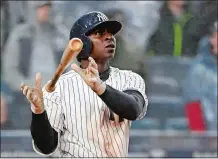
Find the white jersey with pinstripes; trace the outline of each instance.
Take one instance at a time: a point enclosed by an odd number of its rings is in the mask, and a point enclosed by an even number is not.
[[[110,110],[100,98],[91,89],[76,72],[71,71],[61,76],[56,85],[56,90],[51,93],[46,92],[43,87],[44,103],[45,107],[51,126],[59,133],[58,144],[57,148],[52,153],[47,155],[57,154],[61,157],[81,157],[86,158],[93,157],[91,158],[104,157],[128,157],[129,135],[130,131],[131,121],[125,119],[124,121],[117,125],[113,124],[113,121],[109,120]],[[120,70],[111,66],[110,77],[104,82],[108,85],[120,91],[129,90],[136,90],[140,92],[144,98],[145,102],[143,111],[138,118],[138,120],[143,118],[145,116],[148,104],[147,97],[145,93],[145,84],[143,79],[137,74],[131,71],[124,70]],[[33,147],[36,152],[44,156],[33,142]]]

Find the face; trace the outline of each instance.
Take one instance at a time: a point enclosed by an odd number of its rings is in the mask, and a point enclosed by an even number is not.
[[[212,46],[212,50],[213,54],[217,56],[217,44],[218,46],[217,41],[217,34],[218,32],[214,32],[210,38],[210,42]]]
[[[50,6],[49,5],[45,5],[43,6],[42,6],[38,8],[37,8],[36,12],[38,21],[41,23],[43,23],[48,22],[49,18],[50,10]]]
[[[116,40],[113,34],[109,32],[105,29],[97,29],[91,33],[88,37],[89,37],[93,44],[93,49],[91,55],[96,61],[97,62],[106,62],[112,58],[113,58],[115,54],[116,44]]]

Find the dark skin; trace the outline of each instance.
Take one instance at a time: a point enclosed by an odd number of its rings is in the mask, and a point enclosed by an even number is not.
[[[93,47],[91,55],[92,58],[94,59],[98,66],[98,69],[99,73],[104,72],[109,66],[109,60],[113,58],[115,54],[116,42],[116,40],[113,34],[109,32],[105,29],[97,29],[90,34],[88,36],[91,40],[93,43]],[[89,61],[90,60],[82,60],[81,63],[81,67],[85,69],[86,68],[88,67]],[[109,48],[105,48],[110,44],[114,44],[114,48],[108,47]]]

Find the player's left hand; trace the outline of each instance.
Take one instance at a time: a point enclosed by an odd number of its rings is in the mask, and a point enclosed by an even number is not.
[[[98,70],[98,66],[95,61],[92,57],[89,57],[88,60],[89,60],[89,64],[87,68],[85,69],[80,68],[78,65],[74,64],[71,65],[71,68],[81,76],[81,77],[86,83],[95,93],[99,95],[103,94],[106,88],[106,84],[100,79]]]

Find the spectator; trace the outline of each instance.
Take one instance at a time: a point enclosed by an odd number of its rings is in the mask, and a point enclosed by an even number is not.
[[[1,11],[0,9],[1,15],[0,14],[1,18],[1,50],[3,50],[4,46],[8,36],[8,32],[11,30],[9,28],[10,24],[9,20],[8,5],[7,1],[1,1]]]
[[[11,88],[15,91],[19,91],[19,86],[22,81],[26,83],[33,80],[37,71],[42,72],[44,78],[43,82],[50,80],[59,62],[66,44],[67,40],[65,36],[55,28],[58,28],[51,22],[49,18],[50,10],[52,6],[51,3],[45,2],[35,2],[31,1],[35,9],[34,21],[33,17],[28,19],[32,20],[27,23],[19,25],[13,30],[7,42],[4,54],[3,66],[3,76],[8,83]]]
[[[183,56],[186,56],[191,57],[196,55],[196,48],[200,37],[196,37],[193,30],[195,30],[193,22],[194,17],[193,16],[188,10],[187,3],[185,0],[176,1],[172,0],[168,0],[163,6],[160,12],[160,17],[159,26],[156,32],[152,35],[148,48],[149,53],[157,55]]]
[[[7,104],[5,99],[1,93],[1,126],[4,125],[7,120]]]
[[[12,99],[11,94],[11,90],[10,90],[5,82],[1,79],[1,129],[7,129],[11,128],[12,124],[11,126],[11,120],[8,118],[10,118],[8,113],[10,108],[9,109]]]
[[[184,92],[184,97],[185,103],[187,103],[195,101],[200,101],[203,108],[204,114],[205,117],[208,130],[217,130],[217,30],[217,22],[216,22],[209,36],[204,37],[200,42],[200,43],[197,56],[194,60],[194,62],[192,66],[191,67],[186,80],[185,79]]]
[[[210,1],[206,0],[206,1],[201,2],[201,6],[199,7],[198,8],[198,12],[196,14],[195,22],[194,22],[196,25],[195,30],[195,34],[201,37],[205,36],[208,32],[209,31],[207,26],[211,26],[213,22],[217,20],[217,9],[218,1]]]
[[[7,1],[8,5],[9,18],[10,24],[10,29],[13,29],[18,24],[22,23],[27,19],[24,19],[28,16],[26,16],[27,12],[27,5],[26,7],[27,1]]]
[[[3,72],[2,77],[7,83],[13,92],[13,104],[14,109],[10,109],[9,115],[13,117],[14,122],[20,121],[20,124],[12,124],[21,128],[29,127],[26,118],[31,117],[30,110],[26,109],[27,102],[20,92],[19,86],[22,82],[30,84],[34,79],[37,72],[41,72],[43,77],[43,85],[46,81],[51,80],[52,76],[56,69],[61,59],[62,55],[67,43],[67,37],[61,32],[59,27],[53,24],[51,12],[52,4],[47,1],[30,1],[27,3],[30,3],[32,8],[35,12],[32,15],[30,11],[29,13],[28,21],[15,27],[12,31],[5,46],[4,54],[3,59]]]
[[[190,1],[188,2],[189,4],[189,9],[192,13],[193,14],[198,14],[199,13],[199,9],[200,11],[203,5],[204,2],[205,4],[205,1]]]

